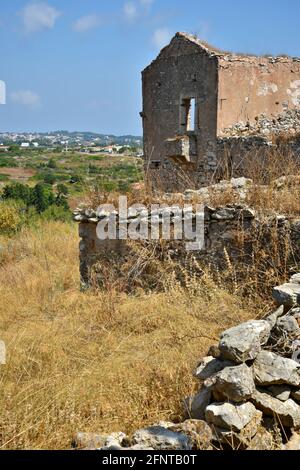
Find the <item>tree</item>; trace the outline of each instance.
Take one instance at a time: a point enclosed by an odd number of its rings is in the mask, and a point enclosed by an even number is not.
[[[32,189],[31,200],[32,204],[35,206],[36,210],[40,213],[44,211],[50,206],[55,203],[55,197],[53,193],[52,188],[48,185],[40,183],[39,183]]]
[[[51,169],[55,169],[57,168],[57,164],[55,160],[53,158],[49,160],[47,164],[47,167]]]
[[[57,189],[58,195],[60,195],[67,196],[69,192],[68,187],[62,183],[57,185]]]
[[[46,173],[48,174],[45,174],[43,179],[44,183],[51,185],[53,185],[56,181],[56,177],[50,173]]]
[[[2,198],[5,199],[9,199],[20,200],[24,202],[28,205],[30,201],[31,197],[31,192],[29,187],[20,183],[12,183],[14,184],[6,185],[3,189]]]

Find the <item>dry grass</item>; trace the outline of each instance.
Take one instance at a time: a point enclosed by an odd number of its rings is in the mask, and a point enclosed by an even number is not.
[[[8,357],[6,366],[1,366],[0,449],[56,449],[69,448],[73,434],[78,431],[110,433],[116,431],[130,432],[137,428],[163,420],[179,420],[182,416],[182,399],[195,391],[197,385],[191,376],[192,367],[216,340],[221,331],[249,318],[260,317],[270,309],[270,288],[288,277],[290,249],[288,240],[278,240],[276,230],[265,247],[257,245],[250,264],[242,267],[234,265],[225,252],[224,272],[215,271],[213,277],[207,270],[182,270],[183,281],[179,284],[174,265],[167,263],[167,270],[154,255],[152,278],[166,286],[165,290],[147,293],[140,287],[130,296],[115,283],[111,261],[107,266],[106,291],[80,292],[79,287],[77,226],[60,223],[43,222],[38,227],[25,229],[12,239],[0,239],[0,338],[6,342]],[[270,165],[267,176],[270,181],[283,174],[295,176],[291,183],[279,189],[272,185],[264,186],[266,174],[256,166],[255,187],[247,196],[247,202],[259,209],[300,214],[300,186],[292,167],[285,166],[285,172],[279,174],[275,163]],[[136,253],[133,265],[124,265],[123,269],[137,279],[144,259],[152,259],[141,252]],[[235,196],[230,191],[216,196],[215,204],[230,203]],[[128,202],[157,202],[145,191],[141,201],[134,192]],[[99,195],[91,194],[94,205],[99,205]],[[237,234],[243,246],[244,241],[242,232]],[[119,195],[110,195],[112,203]],[[285,256],[281,257],[282,245]]]
[[[83,293],[79,291],[77,227],[56,223],[45,223],[38,228],[25,230],[11,241],[1,239],[2,249],[0,267],[0,336],[6,343],[8,355],[7,366],[1,366],[0,447],[6,449],[47,449],[68,448],[74,432],[81,430],[103,432],[122,431],[129,432],[141,426],[165,419],[179,419],[181,414],[181,400],[196,389],[191,373],[192,367],[214,342],[221,330],[260,312],[243,309],[237,296],[231,295],[221,289],[207,275],[184,289],[175,284],[165,293],[147,295],[143,292],[131,297],[124,294],[116,294],[113,289],[105,293],[95,292]]]

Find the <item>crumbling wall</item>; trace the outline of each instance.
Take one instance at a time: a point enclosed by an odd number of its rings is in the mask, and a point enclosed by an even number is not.
[[[300,108],[300,59],[294,59],[286,57],[267,58],[257,57],[242,57],[226,56],[219,59],[219,85],[218,114],[218,135],[222,135],[223,130],[239,122],[249,123],[253,123],[258,115],[265,114],[271,118],[275,118],[288,109]]]
[[[163,49],[158,58],[142,72],[143,86],[143,109],[142,113],[143,123],[145,168],[149,175],[154,176],[161,170],[161,178],[166,185],[170,185],[176,171],[168,173],[169,166],[166,148],[166,140],[185,135],[195,138],[196,151],[182,168],[188,174],[201,185],[205,184],[207,177],[216,168],[216,157],[215,144],[217,113],[217,59],[200,50],[197,45],[176,36],[167,48]],[[196,98],[195,121],[195,128],[192,132],[185,129],[182,120],[182,108],[186,98]],[[173,188],[178,191],[180,187]],[[156,187],[155,181],[152,186]],[[178,181],[176,176],[174,181]]]
[[[286,262],[292,264],[300,260],[300,219],[291,219],[277,216],[261,219],[257,216],[254,211],[242,205],[229,205],[215,209],[208,206],[204,207],[204,246],[202,250],[192,251],[192,256],[207,265],[209,264],[223,270],[229,257],[234,264],[240,262],[251,263],[253,252],[259,243],[263,246],[270,247],[270,251],[278,250],[278,256],[284,259],[291,257]],[[103,220],[103,216],[99,218],[92,210],[76,213],[75,218],[79,223],[79,234],[81,238],[80,247],[80,269],[82,284],[91,285],[93,281],[93,267],[100,262],[97,268],[101,270],[101,261],[107,260],[111,262],[125,260],[129,252],[128,242],[124,240],[99,240],[96,232],[98,220]],[[187,254],[186,247],[186,242],[191,240],[172,240],[164,242],[164,250],[168,252],[173,260],[180,261],[185,260]],[[127,224],[138,219],[134,217],[128,217]],[[174,223],[176,215],[171,215],[171,223]],[[165,209],[161,208],[160,217],[163,217]],[[118,233],[118,216],[117,219],[117,235]],[[140,240],[133,243],[142,243]],[[289,246],[290,253],[286,250]]]

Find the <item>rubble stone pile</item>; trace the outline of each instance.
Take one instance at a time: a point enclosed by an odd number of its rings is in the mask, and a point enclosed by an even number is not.
[[[288,109],[276,118],[273,118],[264,114],[257,116],[255,123],[246,122],[240,122],[231,127],[225,129],[222,133],[224,136],[231,137],[246,135],[268,136],[281,134],[292,135],[300,133],[300,109]]]
[[[131,436],[120,433],[105,436],[77,433],[73,445],[78,448],[110,450],[203,450],[232,448],[246,450],[300,450],[300,274],[295,274],[288,283],[273,289],[273,297],[279,308],[264,319],[248,321],[223,332],[217,346],[212,346],[207,357],[202,358],[195,372],[195,376],[200,382],[201,386],[196,396],[185,398],[184,405],[187,419],[182,424],[162,423],[137,431]]]

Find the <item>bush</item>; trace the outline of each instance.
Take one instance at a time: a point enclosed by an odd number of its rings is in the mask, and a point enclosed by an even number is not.
[[[63,206],[52,205],[46,209],[41,215],[42,219],[49,221],[52,220],[54,221],[71,222],[72,218],[72,213]]]
[[[57,168],[57,164],[55,160],[54,159],[50,159],[47,164],[47,167],[51,169],[55,169]]]
[[[21,225],[22,219],[18,208],[14,205],[10,204],[6,202],[0,202],[0,232],[3,234],[8,234],[16,232]]]
[[[8,199],[19,200],[24,202],[28,205],[31,199],[31,192],[29,187],[20,183],[14,183],[9,185],[8,185],[3,188],[2,198],[6,200]]]
[[[44,175],[43,180],[45,184],[53,185],[56,181],[56,177],[50,173],[48,173]]]

